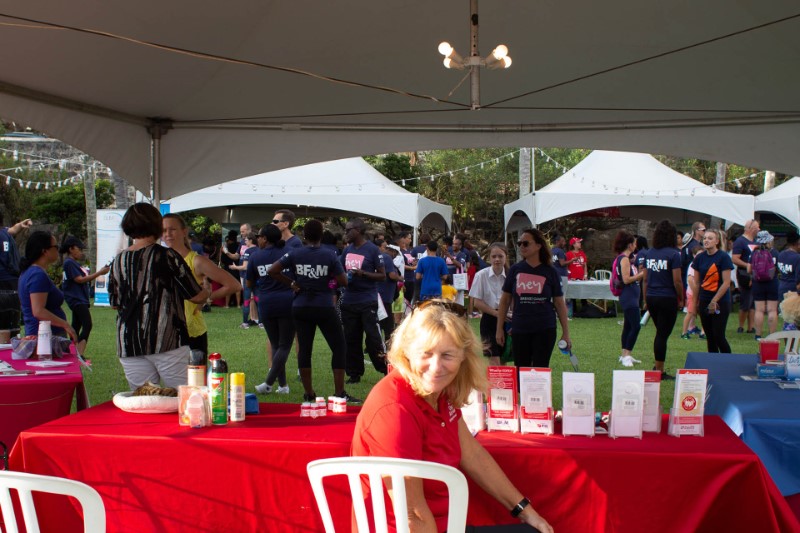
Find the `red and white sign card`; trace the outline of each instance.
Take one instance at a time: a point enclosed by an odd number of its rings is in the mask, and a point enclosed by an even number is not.
[[[554,431],[554,419],[552,405],[552,378],[551,369],[545,368],[519,367],[520,391],[520,428],[522,433],[538,433],[552,435]]]
[[[615,370],[613,374],[612,399],[612,411],[609,429],[609,434],[612,438],[621,437],[634,437],[641,438],[642,434],[644,387],[645,371]]]
[[[704,406],[707,388],[708,369],[679,369],[676,376],[675,393],[672,414],[673,418],[671,428],[671,435],[703,435],[703,422]]]
[[[491,366],[487,369],[489,384],[488,409],[487,427],[489,431],[508,431],[515,432],[519,431],[519,422],[517,414],[517,368],[508,366]]]
[[[595,382],[593,373],[577,372],[563,372],[562,377],[563,406],[562,429],[563,435],[583,435],[593,437],[595,433]]]
[[[643,432],[660,432],[662,415],[661,417],[660,395],[661,371],[645,371],[644,398]]]
[[[463,418],[472,435],[475,436],[479,431],[483,431],[486,427],[486,421],[484,401],[484,397],[483,393],[477,390],[473,390],[470,395],[467,402],[461,409]]]

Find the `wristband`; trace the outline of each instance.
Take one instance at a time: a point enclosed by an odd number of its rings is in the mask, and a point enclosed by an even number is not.
[[[530,503],[530,502],[527,498],[523,498],[514,508],[510,510],[511,517],[517,518],[522,512]]]

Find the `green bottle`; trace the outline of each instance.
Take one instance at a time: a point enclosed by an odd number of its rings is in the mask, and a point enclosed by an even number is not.
[[[217,352],[208,356],[211,363],[209,385],[211,398],[212,420],[212,424],[217,425],[226,425],[228,422],[228,393],[229,383],[227,363]]]

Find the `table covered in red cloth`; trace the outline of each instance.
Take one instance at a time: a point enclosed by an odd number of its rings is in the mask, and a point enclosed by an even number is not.
[[[11,448],[21,431],[70,414],[73,396],[77,395],[77,408],[82,409],[87,406],[88,401],[79,362],[75,355],[68,355],[59,361],[69,362],[70,365],[46,370],[64,370],[65,374],[47,375],[32,375],[13,377],[0,377],[0,440]],[[10,349],[0,350],[0,359],[9,363],[17,370],[45,370],[25,365],[27,360],[12,360]]]
[[[23,432],[11,457],[12,469],[66,477],[86,482],[100,492],[106,506],[109,531],[210,531],[320,532],[322,528],[305,468],[314,459],[348,455],[355,421],[355,412],[316,419],[300,418],[297,405],[261,404],[262,415],[248,416],[246,422],[196,430],[178,426],[177,415],[128,414],[107,403]],[[478,437],[512,480],[560,532],[721,531],[794,531],[798,524],[756,456],[716,417],[706,418],[706,437],[671,437],[664,434],[646,434],[642,440],[483,433]],[[505,509],[471,483],[469,522],[475,524],[514,522]],[[338,531],[349,531],[350,499],[341,476],[328,490]],[[80,531],[74,509],[47,512],[45,531]]]

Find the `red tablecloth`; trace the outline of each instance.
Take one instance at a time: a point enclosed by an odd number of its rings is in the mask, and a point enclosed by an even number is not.
[[[109,531],[220,531],[316,532],[323,530],[304,468],[311,459],[348,455],[356,413],[313,420],[300,417],[297,405],[261,404],[262,414],[235,425],[194,430],[177,426],[177,415],[139,415],[122,412],[108,403],[21,433],[11,457],[12,469],[61,476],[86,482],[102,494],[106,507]],[[501,434],[482,434],[478,437],[522,491],[560,532],[723,531],[792,531],[798,527],[789,509],[755,455],[716,417],[709,417],[704,438],[646,434],[642,440]],[[475,524],[513,522],[505,509],[471,484],[469,522]],[[349,531],[350,495],[341,482],[329,491],[338,531]],[[75,513],[69,508],[47,513],[45,531],[79,531]]]
[[[77,394],[77,409],[84,409],[88,403],[80,366],[75,355],[67,355],[61,361],[70,362],[69,366],[55,368],[51,370],[65,370],[64,374],[41,376],[32,375],[15,377],[0,377],[0,440],[11,449],[19,432],[69,414],[71,408],[73,396]],[[0,360],[8,362],[17,370],[44,370],[26,365],[26,360],[11,360],[11,349],[0,350]]]

